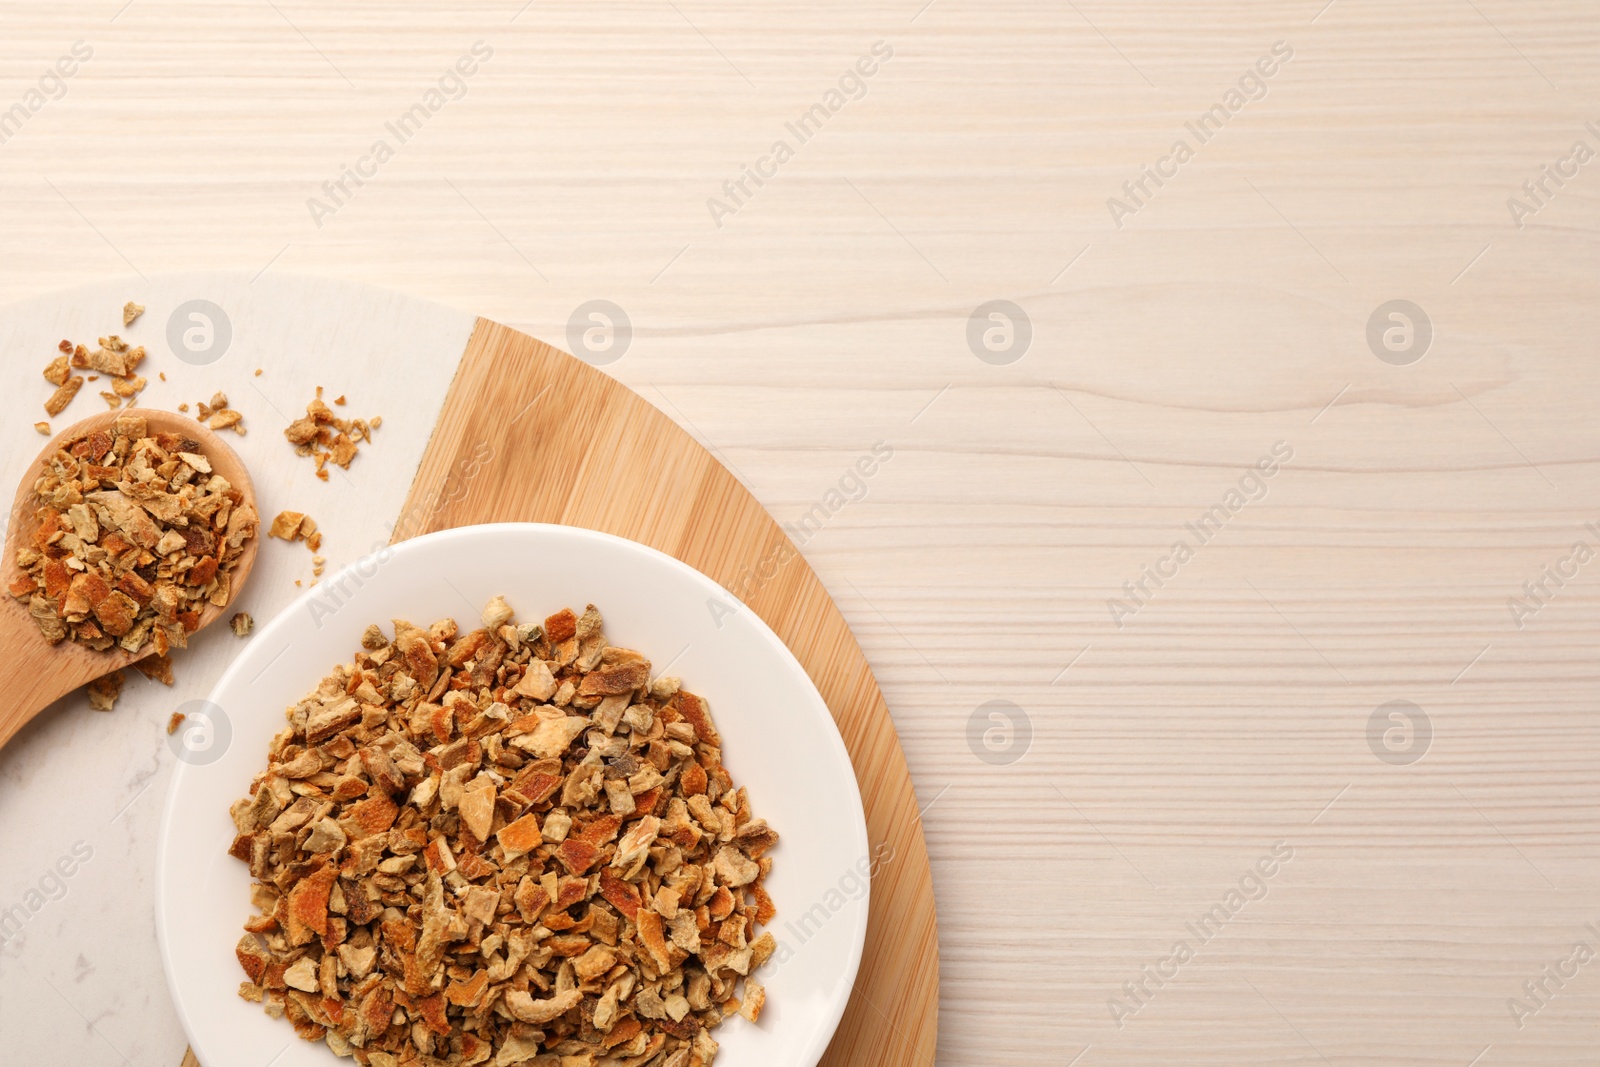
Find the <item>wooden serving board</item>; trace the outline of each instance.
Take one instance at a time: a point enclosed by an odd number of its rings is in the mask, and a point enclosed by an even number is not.
[[[685,431],[633,392],[586,364],[536,339],[488,320],[478,320],[395,528],[395,540],[458,526],[511,520],[559,523],[606,531],[654,546],[736,590],[787,644],[809,673],[832,712],[854,763],[863,798],[872,846],[891,845],[893,858],[874,875],[866,948],[852,999],[822,1063],[828,1067],[932,1067],[937,1037],[939,962],[933,889],[917,800],[887,707],[865,658],[836,605],[778,525],[745,488]],[[759,575],[746,589],[739,583],[746,573]]]

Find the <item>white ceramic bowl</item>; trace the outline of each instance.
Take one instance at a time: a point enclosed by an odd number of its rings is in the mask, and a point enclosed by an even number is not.
[[[675,674],[706,700],[724,740],[724,760],[737,784],[748,787],[753,810],[781,833],[768,886],[780,913],[771,928],[781,947],[759,975],[768,992],[767,1008],[756,1026],[734,1016],[713,1033],[722,1046],[717,1067],[815,1067],[842,1016],[859,966],[867,926],[869,846],[861,798],[849,757],[825,703],[796,659],[765,624],[712,580],[664,553],[614,536],[556,525],[506,524],[462,528],[414,539],[354,564],[312,588],[254,634],[202,707],[188,708],[190,719],[173,739],[181,758],[170,785],[157,849],[156,927],[170,991],[194,1051],[206,1067],[312,1067],[343,1063],[323,1044],[300,1041],[286,1020],[274,1020],[236,994],[244,975],[233,953],[250,910],[248,868],[226,854],[234,832],[228,809],[265,765],[268,742],[284,725],[283,711],[356,650],[366,625],[399,617],[423,626],[448,615],[469,629],[490,596],[502,594],[525,622],[593,602],[602,612],[608,639],[651,657],[654,672]]]

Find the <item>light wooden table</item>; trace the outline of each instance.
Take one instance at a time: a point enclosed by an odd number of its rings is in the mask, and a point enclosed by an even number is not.
[[[713,4],[708,2],[352,5],[97,0],[67,7],[4,3],[0,110],[82,39],[94,56],[0,148],[0,295],[13,299],[108,275],[223,267],[356,278],[459,305],[564,345],[572,310],[599,297],[624,307],[636,332],[612,372],[708,444],[783,522],[798,522],[881,440],[894,456],[807,540],[803,551],[846,613],[878,673],[921,792],[940,908],[944,976],[939,1064],[1591,1063],[1600,1026],[1600,963],[1567,966],[1579,941],[1600,953],[1598,562],[1565,564],[1576,541],[1600,551],[1594,418],[1600,162],[1576,162],[1574,141],[1600,153],[1599,10],[1570,0],[1038,3]],[[159,988],[127,1010],[88,1018],[138,1063],[174,1063],[181,1044]],[[16,1025],[42,976],[65,988],[98,958],[62,930],[61,952],[0,976],[0,1016]],[[968,316],[997,298],[1021,305],[1033,337],[1015,363],[985,362],[968,346]],[[1368,319],[1394,299],[1422,308],[1433,337],[1403,353],[1368,346]],[[881,40],[894,53],[803,142],[789,129]],[[396,150],[319,225],[306,204],[383,136]],[[492,50],[458,98],[426,112],[429,87],[480,39]],[[1535,613],[1509,606],[1546,567],[1575,570]],[[89,1063],[118,1060],[59,1005],[49,1010]],[[758,163],[771,175],[732,203],[722,187]],[[421,101],[427,117],[403,144],[385,127]],[[1276,446],[1290,457],[1268,481],[1245,477]],[[28,874],[3,867],[0,903],[13,899]],[[1205,542],[1185,528],[1219,505]],[[1409,700],[1409,725],[1375,710]],[[1189,125],[1221,105],[1204,140]]]

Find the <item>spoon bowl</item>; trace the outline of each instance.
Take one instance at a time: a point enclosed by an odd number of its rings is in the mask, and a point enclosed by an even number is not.
[[[52,645],[42,635],[25,602],[5,592],[0,610],[0,662],[7,664],[7,683],[0,697],[0,747],[54,701],[77,688],[153,654],[149,644],[133,653],[116,646],[100,652],[68,639]],[[25,470],[8,518],[3,562],[0,571],[7,589],[22,572],[17,563],[17,548],[30,542],[39,525],[35,516],[34,487],[43,463],[67,444],[96,431],[109,431],[119,417],[132,415],[145,418],[149,434],[168,432],[194,439],[214,470],[244,495],[242,503],[255,507],[254,488],[243,462],[218,434],[196,421],[175,413],[139,407],[105,412],[73,424],[51,438]],[[236,600],[253,566],[262,531],[260,527],[245,543],[231,573],[230,604],[221,606],[207,604],[200,616],[197,632],[218,619]]]

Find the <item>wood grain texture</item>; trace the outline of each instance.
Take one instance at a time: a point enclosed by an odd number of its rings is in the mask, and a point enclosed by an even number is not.
[[[27,603],[7,594],[0,606],[0,661],[7,665],[8,682],[0,693],[0,747],[43,710],[66,693],[152,654],[152,645],[131,653],[117,646],[102,653],[69,640],[51,646],[41,636],[36,622],[29,616]],[[7,519],[4,559],[0,569],[5,586],[22,574],[15,555],[20,547],[31,544],[40,524],[34,504],[34,484],[38,471],[55,452],[97,431],[108,432],[119,417],[132,415],[144,418],[151,435],[162,432],[180,434],[199,443],[198,451],[210,460],[214,471],[243,493],[243,501],[255,508],[254,482],[239,457],[214,431],[183,415],[155,409],[131,407],[99,413],[65,427],[45,444],[17,488]],[[246,542],[230,573],[231,591],[228,605],[207,605],[201,613],[197,629],[208,627],[233,608],[250,575],[265,526]]]
[[[1518,628],[1507,606],[1600,517],[1594,308],[1600,305],[1600,174],[1591,163],[1519,229],[1506,206],[1598,118],[1600,10],[1580,0],[1225,0],[776,3],[468,0],[460,5],[148,0],[79,7],[0,0],[8,35],[0,66],[14,100],[79,36],[98,49],[80,77],[3,148],[0,289],[23,296],[111,274],[217,265],[358,279],[445,301],[560,343],[573,308],[600,295],[628,309],[634,348],[607,370],[694,434],[781,520],[799,519],[881,437],[896,458],[802,550],[858,637],[888,700],[920,795],[941,920],[941,1067],[1216,1065],[1304,1063],[1551,1067],[1592,1063],[1600,1006],[1593,965],[1520,1027],[1506,1004],[1586,934],[1600,880],[1599,590],[1592,562]],[[322,227],[305,205],[480,36],[497,50],[479,77]],[[705,205],[879,38],[897,49],[881,75],[720,229]],[[1119,629],[1105,606],[1279,439],[1296,449],[1283,472]],[[1107,1006],[1281,838],[1297,851],[1258,899],[1120,1027]],[[1120,229],[1106,206],[1280,39],[1295,60]],[[1433,351],[1411,368],[1379,363],[1364,338],[1373,309],[1398,296],[1423,305],[1437,329]],[[1035,326],[1032,349],[1009,368],[979,363],[964,338],[973,308],[999,296],[1022,304]],[[1418,703],[1434,725],[1430,753],[1410,767],[1379,762],[1365,734],[1372,711],[1394,698]],[[1002,698],[1031,717],[1032,742],[1014,765],[976,759],[964,734],[975,709]],[[98,1022],[121,1045],[135,1029]]]
[[[482,319],[465,353],[396,530],[397,539],[483,522],[533,521],[568,524],[624,536],[672,555],[732,589],[747,589],[744,599],[790,647],[825,698],[851,754],[861,788],[872,847],[889,844],[893,858],[874,876],[868,935],[854,996],[823,1063],[835,1067],[863,1064],[904,1067],[932,1062],[936,1048],[939,958],[932,884],[915,794],[884,699],[845,621],[813,573],[761,505],[693,438],[637,395],[570,355],[504,326]]]

